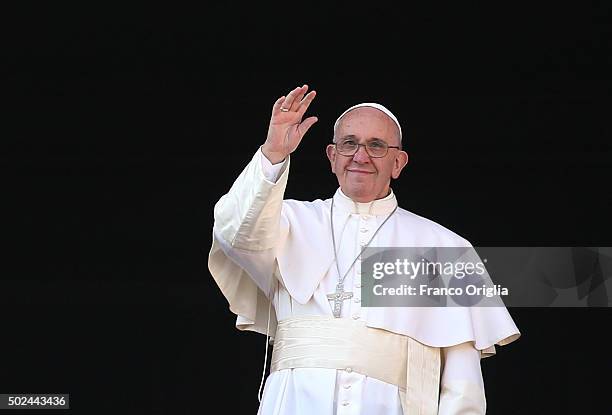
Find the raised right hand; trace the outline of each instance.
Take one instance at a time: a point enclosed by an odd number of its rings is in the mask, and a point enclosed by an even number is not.
[[[274,103],[266,141],[262,147],[263,154],[274,164],[281,162],[291,153],[297,148],[303,137],[311,126],[318,121],[317,117],[312,116],[302,120],[303,116],[316,95],[316,91],[312,91],[306,94],[309,86],[305,85],[294,89],[286,96],[282,96]],[[281,110],[286,108],[288,111]]]

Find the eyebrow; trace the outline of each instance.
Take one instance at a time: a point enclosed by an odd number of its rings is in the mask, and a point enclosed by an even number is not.
[[[358,138],[354,135],[347,135],[342,137],[338,140],[354,139]],[[377,141],[375,140],[386,142],[386,141],[380,138],[376,137],[372,137],[366,140],[366,141],[370,142],[373,141]]]

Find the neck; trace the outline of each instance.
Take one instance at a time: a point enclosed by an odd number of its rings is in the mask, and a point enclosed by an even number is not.
[[[392,189],[388,189],[388,194],[384,197],[377,199],[371,200],[368,202],[362,202],[350,197],[343,192],[341,187],[339,188],[334,197],[337,198],[337,204],[339,209],[343,211],[355,214],[382,215],[388,214],[397,204],[394,193],[393,193]]]
[[[368,203],[375,202],[375,201],[387,198],[391,193],[391,189],[389,188],[388,188],[379,194],[376,198],[366,197],[361,197],[353,195],[350,195],[344,191],[345,190],[341,188],[343,194],[349,198],[354,202],[361,203]]]

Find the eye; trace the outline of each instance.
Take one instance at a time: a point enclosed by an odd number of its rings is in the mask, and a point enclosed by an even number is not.
[[[354,140],[350,139],[349,139],[342,141],[342,143],[341,144],[345,146],[354,146],[356,144]]]
[[[382,149],[386,147],[386,143],[385,143],[381,141],[373,141],[367,144],[371,148],[378,149]]]

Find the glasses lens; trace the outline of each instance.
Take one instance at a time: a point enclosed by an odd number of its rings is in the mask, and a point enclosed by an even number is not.
[[[378,158],[383,157],[387,154],[388,146],[385,142],[381,141],[372,141],[365,145],[367,153],[372,157]],[[340,154],[350,156],[354,155],[357,151],[359,144],[352,140],[346,140],[336,144],[337,149]]]
[[[340,154],[345,155],[351,155],[355,153],[358,146],[354,141],[350,140],[346,140],[341,142],[337,144],[337,148]]]
[[[382,141],[372,141],[367,144],[367,150],[370,156],[375,157],[383,157],[387,154],[388,147],[386,143]]]

